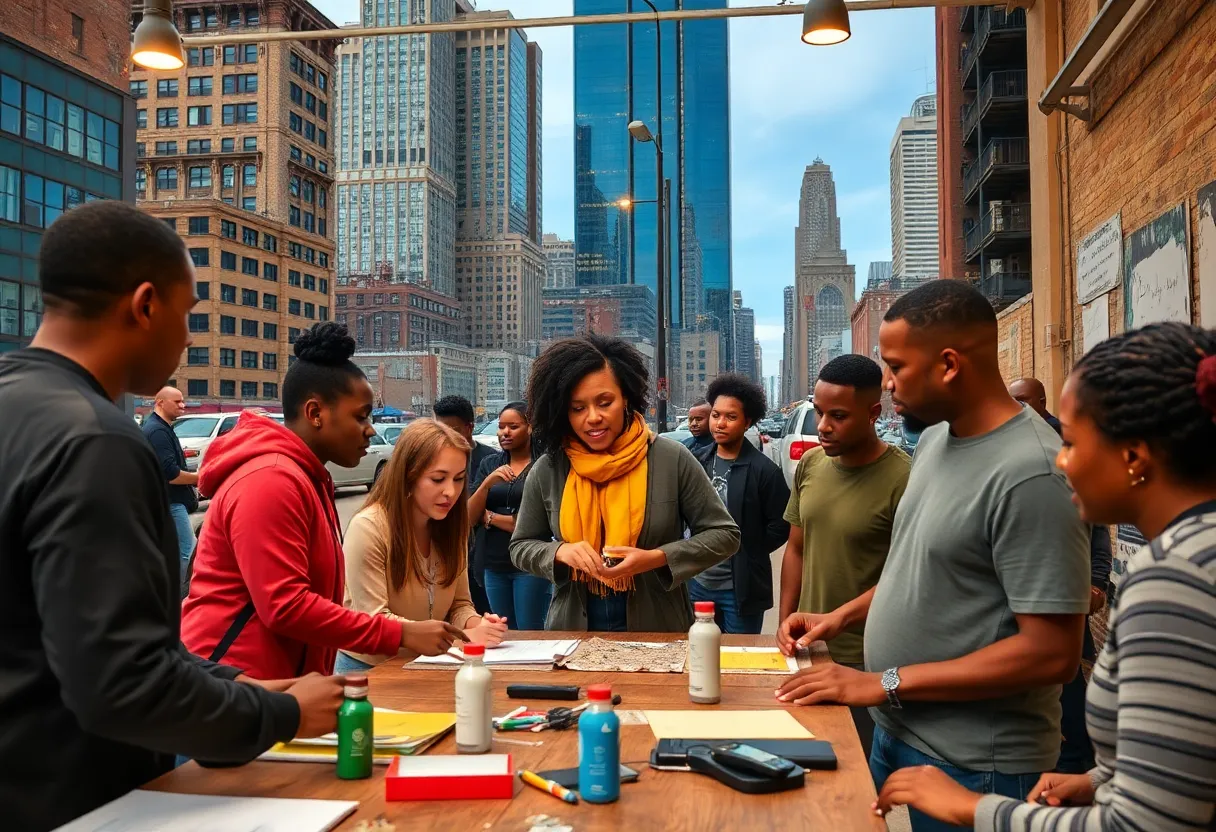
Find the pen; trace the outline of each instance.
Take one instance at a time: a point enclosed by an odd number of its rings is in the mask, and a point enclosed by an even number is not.
[[[513,730],[519,728],[526,728],[542,722],[546,721],[546,717],[542,716],[527,717],[510,719],[500,721],[497,725],[498,730]]]
[[[546,792],[570,804],[578,804],[578,795],[555,782],[547,780],[530,771],[524,770],[520,772],[520,776],[524,783]]]

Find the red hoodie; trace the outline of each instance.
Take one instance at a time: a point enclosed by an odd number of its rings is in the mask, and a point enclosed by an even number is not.
[[[233,430],[209,445],[199,483],[203,495],[212,495],[196,553],[189,594],[182,607],[182,641],[192,653],[236,667],[257,679],[287,679],[311,672],[331,673],[339,647],[366,654],[396,654],[401,642],[401,622],[343,608],[345,566],[332,477],[304,442],[284,426],[257,413],[245,412]]]

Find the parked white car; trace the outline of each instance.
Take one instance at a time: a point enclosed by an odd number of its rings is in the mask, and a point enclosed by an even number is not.
[[[173,423],[173,428],[182,446],[189,470],[197,471],[201,465],[207,449],[213,440],[231,431],[236,425],[240,413],[186,414]],[[366,486],[369,490],[387,465],[393,448],[379,432],[370,438],[367,452],[355,468],[344,468],[331,462],[326,465],[337,487]],[[283,423],[283,413],[267,413],[268,417]]]
[[[797,405],[787,418],[780,437],[774,440],[774,459],[782,469],[788,486],[793,487],[793,479],[799,462],[806,453],[820,446],[817,431],[817,418],[812,402],[809,398],[804,402]]]
[[[494,419],[475,428],[473,437],[476,442],[493,448],[496,450],[502,450],[497,436],[498,424],[498,420]]]

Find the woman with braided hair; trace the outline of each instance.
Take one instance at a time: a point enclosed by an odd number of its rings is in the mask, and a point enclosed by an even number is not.
[[[1065,385],[1059,407],[1064,443],[1057,460],[1075,491],[1074,499],[1087,523],[1135,525],[1150,543],[1131,558],[1110,615],[1111,630],[1088,689],[1087,721],[1097,766],[1087,774],[1043,774],[1025,802],[966,791],[935,767],[906,768],[888,777],[875,808],[882,814],[892,805],[906,804],[946,822],[999,832],[1050,829],[1086,830],[1210,830],[1216,822],[1216,564],[1216,332],[1180,323],[1161,323],[1111,338],[1095,347],[1078,364]]]

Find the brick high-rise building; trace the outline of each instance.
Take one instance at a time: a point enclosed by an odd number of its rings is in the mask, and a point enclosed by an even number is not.
[[[555,234],[550,233],[543,236],[542,245],[546,259],[546,277],[544,289],[561,289],[572,288],[576,285],[575,276],[574,244],[573,240],[562,240]]]
[[[355,340],[359,350],[412,350],[425,349],[433,342],[458,343],[463,331],[459,307],[453,299],[421,284],[393,281],[360,276],[337,277],[335,296],[335,320],[347,326]]]
[[[277,403],[296,335],[303,329],[331,317],[334,249],[330,209],[334,165],[329,120],[334,41],[304,41],[187,48],[187,65],[175,72],[133,70],[129,89],[137,101],[137,167],[134,178],[140,207],[175,227],[184,238],[196,266],[200,300],[189,320],[193,341],[175,378],[190,404]],[[304,0],[238,4],[175,0],[174,20],[181,33],[296,31],[331,28],[335,25]],[[131,23],[138,24],[143,4],[138,3]]]
[[[457,33],[455,65],[456,190],[457,196],[455,293],[464,311],[464,342],[475,348],[518,350],[541,338],[541,295],[548,266],[541,245],[541,100],[542,64],[540,48],[517,29],[492,29]],[[510,19],[510,12],[460,12],[457,18]]]
[[[28,344],[42,320],[42,296],[38,283],[37,254],[43,230],[60,214],[83,202],[101,198],[134,202],[135,106],[126,93],[130,30],[128,20],[129,0],[38,0],[34,2],[0,1],[0,353]]]

